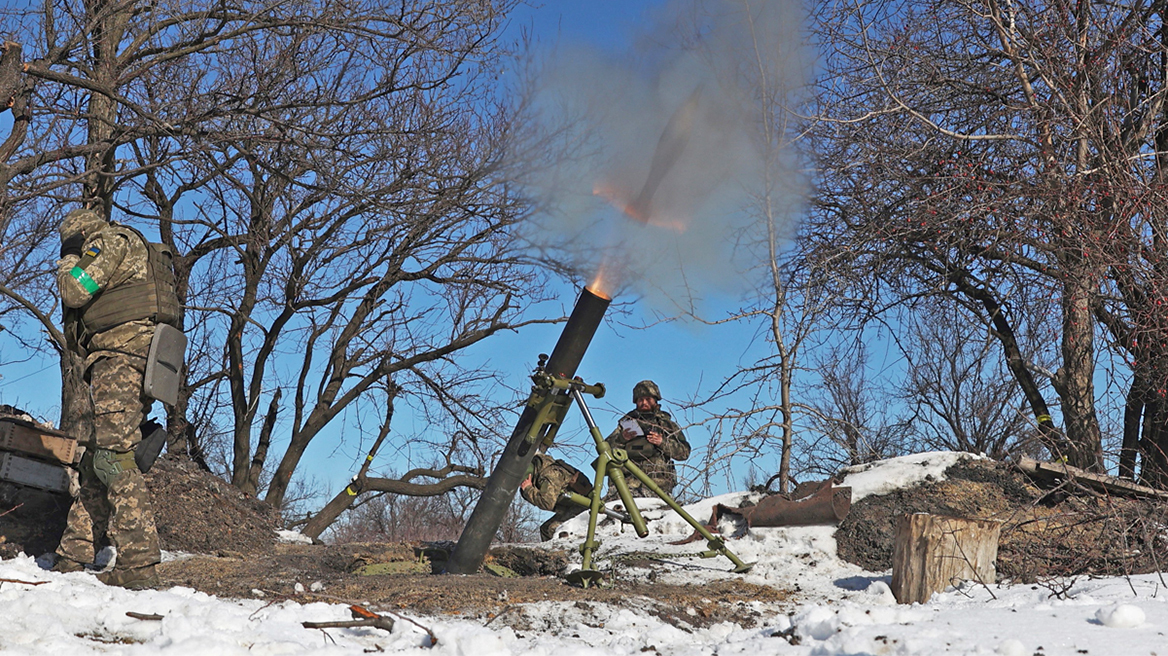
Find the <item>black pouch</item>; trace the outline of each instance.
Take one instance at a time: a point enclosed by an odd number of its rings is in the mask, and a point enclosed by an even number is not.
[[[134,453],[135,464],[142,473],[147,473],[161,453],[166,441],[167,433],[165,428],[156,421],[151,419],[140,425],[140,431],[143,438],[135,448]]]

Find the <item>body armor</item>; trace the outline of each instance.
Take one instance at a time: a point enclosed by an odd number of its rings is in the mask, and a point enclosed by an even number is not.
[[[179,319],[180,306],[175,289],[175,277],[173,269],[173,254],[165,244],[151,243],[138,231],[128,226],[116,224],[107,229],[134,236],[127,238],[140,240],[146,250],[146,263],[144,275],[135,276],[135,271],[127,267],[89,302],[81,308],[81,319],[86,332],[92,335],[131,321],[148,320],[158,323],[176,325]]]

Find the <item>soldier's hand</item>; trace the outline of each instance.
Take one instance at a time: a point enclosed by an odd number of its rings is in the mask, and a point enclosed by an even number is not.
[[[527,477],[521,481],[520,486],[520,490],[525,490],[532,485],[531,477]]]
[[[627,442],[635,439],[638,435],[634,430],[628,429],[623,430],[623,439]]]
[[[655,446],[660,446],[663,442],[664,439],[662,434],[656,430],[650,430],[646,437],[647,441],[651,444]]]

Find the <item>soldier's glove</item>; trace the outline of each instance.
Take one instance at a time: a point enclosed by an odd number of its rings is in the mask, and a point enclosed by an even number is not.
[[[74,255],[80,257],[82,254],[85,242],[84,234],[78,233],[63,240],[61,246],[60,257],[63,258],[68,255]]]

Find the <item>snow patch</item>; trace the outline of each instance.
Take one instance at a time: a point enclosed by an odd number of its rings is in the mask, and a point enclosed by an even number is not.
[[[742,601],[758,624],[748,627],[725,623],[704,627],[673,624],[654,613],[653,602],[625,598],[620,606],[596,602],[544,602],[519,604],[501,620],[488,624],[477,618],[412,617],[433,631],[439,642],[431,646],[425,631],[400,620],[392,633],[368,628],[305,630],[300,623],[349,620],[346,604],[320,603],[301,604],[277,599],[222,599],[183,587],[136,592],[105,586],[89,573],[61,574],[45,570],[27,555],[0,561],[1,652],[35,656],[122,654],[203,655],[286,654],[359,655],[384,652],[433,656],[637,656],[648,653],[682,656],[780,654],[827,656],[865,654],[924,656],[946,653],[1028,656],[1032,654],[1146,654],[1168,624],[1168,600],[1160,574],[1118,578],[1081,578],[1069,583],[1064,598],[1052,599],[1048,588],[1024,585],[969,586],[935,594],[928,603],[906,606],[893,603],[886,572],[866,572],[835,557],[834,528],[822,527],[743,529],[726,544],[745,561],[757,563],[751,573],[740,577],[725,558],[701,559],[704,541],[683,545],[667,544],[689,533],[689,527],[655,503],[646,503],[646,515],[655,517],[656,529],[643,541],[612,523],[604,525],[597,561],[625,582],[642,576],[691,585],[730,578],[781,590],[793,596],[781,603]],[[856,468],[845,481],[862,494],[941,477],[945,468],[964,457],[956,454],[922,454]],[[751,495],[738,492],[686,506],[697,519],[707,521],[714,502],[736,506]],[[126,616],[126,611],[158,613],[165,619],[149,623]],[[553,541],[550,547],[575,550],[578,539]],[[321,581],[301,585],[317,591]],[[635,568],[623,562],[649,562]]]
[[[927,481],[945,481],[944,471],[961,460],[984,459],[984,457],[968,453],[949,452],[927,452],[852,466],[841,470],[844,478],[840,485],[852,487],[852,502],[854,503],[867,496],[887,494],[898,489],[908,488]]]
[[[1132,628],[1142,625],[1146,618],[1144,611],[1137,606],[1129,604],[1116,604],[1098,610],[1095,615],[1096,620],[1105,626],[1112,628]]]
[[[304,535],[297,531],[284,529],[276,531],[278,541],[282,543],[295,544],[313,544],[312,538]]]

